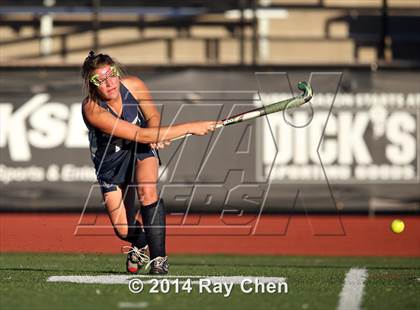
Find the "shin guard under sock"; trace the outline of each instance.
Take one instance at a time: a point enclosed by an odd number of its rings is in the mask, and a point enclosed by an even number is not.
[[[150,258],[152,259],[159,256],[166,256],[165,242],[166,234],[166,223],[164,206],[162,198],[158,200],[158,201],[152,204],[141,207],[141,212],[144,229],[146,233],[146,238],[150,253]]]
[[[147,245],[146,236],[146,234],[141,225],[138,221],[135,221],[135,224],[129,224],[127,236],[123,237],[117,233],[117,236],[121,239],[132,243],[132,246],[135,246],[140,249],[141,248]]]
[[[147,245],[146,234],[141,224],[137,221],[135,223],[135,231],[131,237],[129,241],[130,242],[131,242],[133,246],[135,246],[140,249]]]

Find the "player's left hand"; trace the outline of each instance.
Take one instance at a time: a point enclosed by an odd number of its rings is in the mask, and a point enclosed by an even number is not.
[[[161,141],[163,142],[151,143],[150,142],[150,147],[154,149],[163,149],[165,147],[170,145],[172,143],[169,141]]]

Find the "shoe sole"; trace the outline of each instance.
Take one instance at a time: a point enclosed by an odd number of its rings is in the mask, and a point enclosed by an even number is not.
[[[138,269],[134,268],[127,268],[127,272],[131,274],[137,274],[138,273]]]
[[[149,274],[152,275],[166,275],[170,272],[154,272],[150,271]]]

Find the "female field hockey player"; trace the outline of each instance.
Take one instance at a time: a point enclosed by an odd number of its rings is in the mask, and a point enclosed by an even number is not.
[[[150,274],[168,274],[168,263],[165,246],[166,231],[164,201],[158,197],[157,185],[159,158],[156,150],[169,144],[170,140],[187,134],[204,135],[215,129],[216,121],[204,121],[185,123],[167,127],[160,127],[160,115],[145,86],[141,80],[133,76],[123,76],[119,66],[108,54],[96,54],[91,51],[82,66],[82,76],[87,95],[82,104],[82,114],[89,131],[89,140],[92,158],[107,211],[116,234],[120,239],[130,242],[132,246],[126,247],[127,258],[126,265],[128,272],[135,273],[145,265],[150,265]],[[140,211],[135,208],[135,193],[141,205]]]

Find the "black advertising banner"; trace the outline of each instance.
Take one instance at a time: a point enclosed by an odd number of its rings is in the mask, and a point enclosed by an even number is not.
[[[269,115],[252,121],[226,127],[206,137],[190,137],[173,143],[160,153],[164,163],[160,168],[160,189],[171,211],[181,211],[187,208],[191,211],[259,212],[261,208],[274,212],[300,209],[333,212],[338,208],[347,211],[387,210],[418,211],[420,196],[419,155],[420,72],[394,70],[374,72],[358,69],[332,72],[328,69],[315,72],[301,70],[275,71],[260,68],[258,72],[247,70],[222,69],[166,69],[161,72],[129,71],[145,80],[162,115],[162,124],[167,124],[204,119],[219,119],[300,94],[296,82],[303,80],[310,81],[315,94],[311,102],[299,108]],[[2,210],[41,209],[45,210],[95,208],[101,208],[101,197],[91,161],[86,129],[81,116],[81,81],[77,70],[2,70],[0,88],[0,190]],[[296,193],[300,193],[305,203],[299,203]]]

